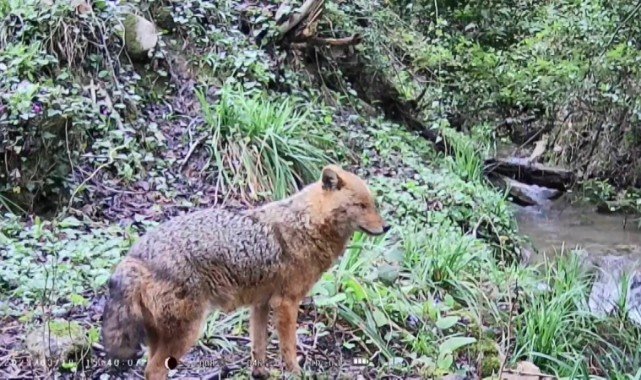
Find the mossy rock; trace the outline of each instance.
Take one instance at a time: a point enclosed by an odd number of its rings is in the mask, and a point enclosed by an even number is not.
[[[76,322],[60,319],[56,319],[39,326],[29,333],[25,340],[26,347],[36,364],[43,367],[61,366],[67,363],[77,362],[88,357],[91,353],[89,341],[85,330]]]
[[[499,348],[496,342],[490,339],[484,338],[476,343],[476,351],[483,356],[481,372],[481,377],[484,378],[492,375],[500,371],[501,363]]]
[[[150,59],[150,52],[156,47],[159,38],[155,24],[140,16],[131,13],[126,15],[123,23],[124,27],[124,32],[125,48],[130,57],[134,60],[140,62]]]

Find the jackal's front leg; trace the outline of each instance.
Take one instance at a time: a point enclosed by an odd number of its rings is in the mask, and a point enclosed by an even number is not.
[[[275,311],[277,324],[281,354],[287,371],[296,374],[300,374],[300,368],[297,361],[296,350],[297,335],[296,337],[298,308],[300,301],[282,298],[275,307]]]
[[[263,304],[253,305],[251,309],[250,322],[250,335],[252,346],[252,378],[267,378],[269,374],[266,364],[267,332],[267,328],[269,316],[269,305],[265,303]]]

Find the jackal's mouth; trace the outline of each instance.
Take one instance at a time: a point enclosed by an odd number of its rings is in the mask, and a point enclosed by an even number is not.
[[[383,235],[386,231],[385,229],[381,228],[380,231],[375,231],[377,232],[368,229],[361,226],[359,226],[359,229],[363,232],[369,235],[376,236],[378,236]]]

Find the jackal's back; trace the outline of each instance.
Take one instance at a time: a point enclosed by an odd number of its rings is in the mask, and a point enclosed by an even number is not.
[[[275,227],[261,222],[246,212],[237,212],[220,208],[211,208],[176,217],[160,225],[143,236],[131,250],[130,255],[144,262],[157,279],[170,281],[190,292],[205,285],[210,290],[225,286],[244,287],[252,286],[261,282],[273,272],[273,268],[282,261],[283,249]]]

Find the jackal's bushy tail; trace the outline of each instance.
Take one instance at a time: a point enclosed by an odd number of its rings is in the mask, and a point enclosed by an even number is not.
[[[103,344],[108,355],[111,359],[126,360],[138,358],[138,352],[141,344],[145,338],[145,332],[141,304],[141,287],[146,278],[147,270],[138,260],[125,258],[117,267],[109,281],[109,296],[103,312],[102,333]]]

